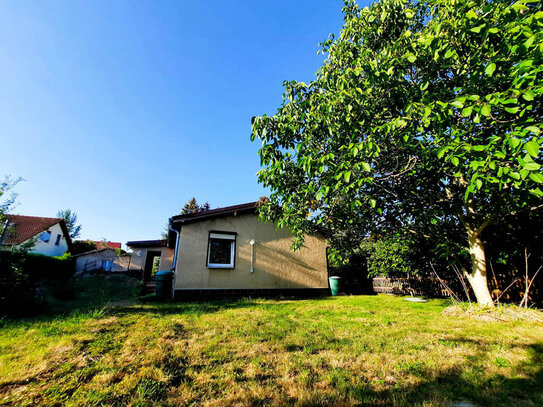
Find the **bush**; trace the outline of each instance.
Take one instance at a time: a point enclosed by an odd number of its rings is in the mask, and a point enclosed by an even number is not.
[[[26,259],[24,263],[24,272],[33,280],[58,278],[62,279],[71,277],[75,271],[75,261],[70,257],[51,257],[43,255],[30,253],[26,255]]]
[[[98,249],[97,248],[96,244],[94,242],[80,241],[73,241],[72,243],[71,254],[74,255],[85,253],[94,250]]]
[[[70,258],[57,258],[36,254],[31,254],[15,250],[13,251],[0,251],[0,315],[21,316],[35,313],[42,300],[40,293],[40,281],[53,279],[67,281],[75,272],[74,261]]]

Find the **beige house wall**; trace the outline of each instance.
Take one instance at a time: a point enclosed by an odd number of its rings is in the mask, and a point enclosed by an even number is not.
[[[328,288],[325,238],[313,236],[307,236],[303,247],[294,253],[289,249],[294,239],[287,229],[276,229],[274,224],[259,222],[255,214],[246,214],[216,218],[182,225],[177,263],[175,289],[262,289],[305,288]],[[208,236],[210,231],[236,232],[235,264],[234,269],[213,269],[207,267]],[[251,239],[255,239],[254,252],[254,273],[251,273]]]
[[[157,251],[161,252],[160,270],[167,270],[171,269],[173,262],[173,249],[165,247],[147,247],[145,248],[133,248],[132,258],[130,264],[130,269],[144,269],[147,256],[148,251]],[[142,252],[140,256],[137,256],[138,252]]]

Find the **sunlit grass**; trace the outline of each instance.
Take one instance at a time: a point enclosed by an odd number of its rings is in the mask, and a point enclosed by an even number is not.
[[[400,298],[385,296],[354,296],[311,300],[248,300],[195,303],[147,304],[34,321],[4,321],[0,333],[0,404],[13,405],[194,405],[226,406],[231,405],[364,405],[446,406],[453,401],[468,400],[480,406],[543,405],[543,325],[525,321],[489,322],[443,314],[448,301],[434,300],[427,303],[409,303]]]

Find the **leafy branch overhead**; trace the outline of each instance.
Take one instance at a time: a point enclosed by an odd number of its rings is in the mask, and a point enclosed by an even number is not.
[[[313,83],[286,82],[283,102],[276,115],[255,117],[252,124],[252,140],[262,140],[260,182],[272,190],[271,201],[283,209],[275,220],[297,233],[299,245],[306,231],[314,224],[329,228],[334,246],[351,245],[370,233],[386,233],[400,228],[421,229],[443,220],[451,221],[466,234],[465,245],[472,255],[473,276],[480,274],[485,255],[480,235],[487,226],[511,212],[536,207],[543,196],[542,145],[542,93],[543,14],[541,2],[530,0],[512,2],[429,0],[423,1],[383,0],[361,9],[351,0],[344,5],[345,22],[338,37],[331,36],[321,47],[327,58]]]

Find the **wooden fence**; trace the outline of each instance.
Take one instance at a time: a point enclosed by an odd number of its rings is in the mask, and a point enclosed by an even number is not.
[[[372,279],[373,289],[375,293],[383,293],[401,295],[411,295],[424,296],[438,298],[443,298],[451,296],[449,293],[436,278],[427,277],[421,278],[412,277],[410,278],[377,277]]]

